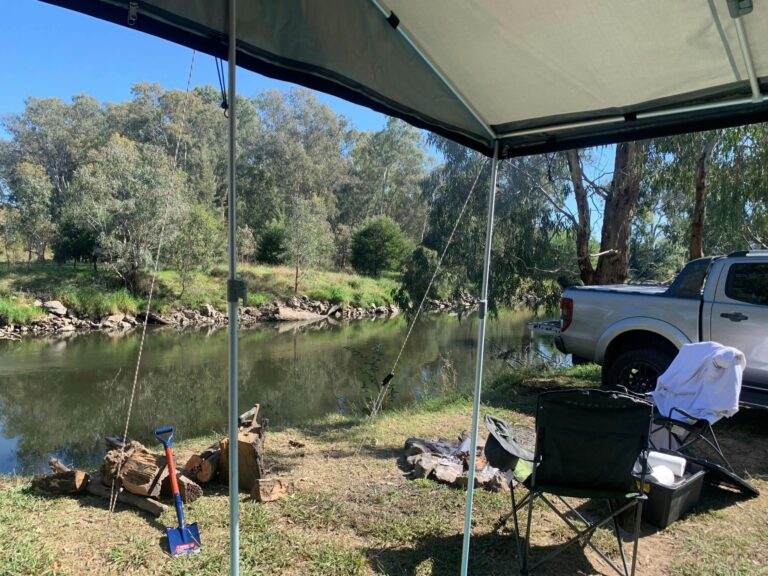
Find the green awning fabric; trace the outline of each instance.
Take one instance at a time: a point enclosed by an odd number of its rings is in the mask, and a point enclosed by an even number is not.
[[[742,23],[757,81],[752,83],[727,0],[590,0],[538,0],[532,3],[492,0],[241,0],[238,5],[238,66],[336,95],[433,131],[490,155],[496,139],[504,157],[768,120],[768,69],[768,1],[735,1],[733,8],[743,7]],[[226,57],[226,0],[43,0],[177,42],[220,57]]]

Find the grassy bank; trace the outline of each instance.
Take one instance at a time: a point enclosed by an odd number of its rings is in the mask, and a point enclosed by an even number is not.
[[[0,322],[20,324],[29,324],[43,312],[32,304],[35,298],[42,300],[58,300],[79,314],[95,318],[119,312],[134,314],[145,307],[144,298],[129,293],[112,273],[105,269],[94,270],[86,265],[76,268],[49,263],[43,264],[36,263],[28,267],[24,265],[0,266]],[[330,301],[335,304],[351,305],[365,307],[371,304],[380,305],[391,303],[393,290],[398,286],[396,280],[386,277],[375,279],[351,274],[321,271],[308,271],[299,281],[299,295],[307,295],[310,299]],[[217,266],[208,273],[197,272],[184,287],[178,273],[172,270],[164,270],[159,273],[154,308],[163,311],[178,308],[197,308],[206,302],[222,310],[226,308],[226,269]],[[248,284],[249,305],[258,305],[278,299],[284,300],[293,296],[294,271],[288,267],[249,265],[240,266],[240,275]]]
[[[415,407],[382,413],[370,430],[361,419],[331,416],[296,427],[268,431],[265,463],[271,474],[289,475],[298,480],[298,493],[276,503],[258,504],[241,495],[241,569],[245,575],[446,575],[458,573],[466,493],[426,480],[410,481],[403,477],[402,445],[408,436],[451,437],[470,427],[472,406],[469,397],[438,399]],[[168,512],[157,521],[123,506],[110,518],[103,501],[88,496],[44,497],[29,493],[27,478],[0,478],[0,565],[4,574],[228,574],[227,492],[221,487],[206,488],[206,496],[188,507],[188,517],[200,525],[204,551],[196,557],[171,559],[163,552],[163,527],[175,525],[174,513]],[[749,501],[711,487],[693,513],[661,532],[644,525],[638,574],[705,575],[765,575],[768,564],[768,506],[765,495]],[[491,413],[514,423],[533,425],[534,398],[540,390],[567,385],[588,386],[597,372],[593,366],[555,374],[501,375],[490,382],[482,413]],[[494,530],[495,521],[510,508],[509,495],[477,492],[474,509],[472,575],[515,574],[515,547],[509,529]],[[737,470],[765,492],[768,488],[768,413],[745,410],[719,426],[719,435]],[[577,549],[538,574],[610,574],[606,566],[591,550]],[[534,550],[539,553],[566,534],[551,514],[540,508]],[[201,438],[179,445],[179,459],[208,444],[213,438]],[[353,454],[364,433],[372,439],[358,457]],[[293,448],[289,441],[304,443],[303,448]]]

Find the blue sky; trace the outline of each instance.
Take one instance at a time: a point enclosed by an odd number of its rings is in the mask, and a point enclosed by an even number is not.
[[[58,97],[68,102],[74,94],[85,92],[101,101],[119,102],[130,98],[130,86],[142,80],[159,83],[166,88],[185,88],[193,51],[125,27],[119,26],[34,0],[2,0],[3,32],[0,36],[0,51],[4,56],[0,72],[0,114],[22,112],[27,96]],[[320,100],[349,119],[359,130],[377,130],[385,124],[386,117],[370,110],[318,92]],[[265,89],[272,88],[288,89],[291,85],[239,69],[238,76],[238,94],[252,96]],[[193,78],[193,85],[219,85],[213,58],[197,52]]]

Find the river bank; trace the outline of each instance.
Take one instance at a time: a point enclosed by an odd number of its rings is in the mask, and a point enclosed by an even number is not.
[[[121,312],[110,313],[98,318],[93,318],[87,314],[80,314],[57,300],[42,302],[36,299],[32,304],[43,312],[28,324],[9,323],[0,326],[0,340],[19,340],[23,338],[55,334],[64,336],[75,333],[85,333],[93,331],[120,332],[131,331],[144,322],[145,312],[139,312],[135,315]],[[306,295],[283,301],[276,300],[272,302],[254,306],[242,306],[238,308],[240,325],[247,327],[260,323],[275,322],[289,322],[310,323],[325,320],[349,320],[391,318],[400,315],[401,311],[395,304],[377,305],[373,303],[366,307],[338,304],[320,300],[312,300]],[[180,329],[223,326],[229,323],[227,312],[206,303],[196,309],[184,308],[149,313],[148,324],[172,326]],[[451,314],[470,313],[477,308],[477,300],[468,295],[457,301],[430,299],[425,302],[425,311]]]
[[[29,266],[13,265],[0,270],[0,339],[16,340],[31,336],[80,333],[94,331],[121,332],[130,331],[143,321],[143,312],[146,308],[145,298],[128,293],[109,271],[37,263]],[[400,284],[392,277],[370,278],[341,272],[307,271],[302,277],[297,295],[293,290],[293,270],[285,267],[246,264],[241,267],[241,276],[247,285],[247,305],[240,307],[240,321],[245,327],[262,322],[310,322],[324,318],[335,320],[394,317],[402,312],[394,302],[394,293]],[[183,328],[227,325],[226,270],[215,268],[206,273],[198,272],[184,283],[174,270],[163,270],[158,275],[149,322]],[[476,308],[478,300],[468,295],[455,300],[437,298],[426,303],[426,310],[453,313],[468,312]]]
[[[403,445],[409,436],[452,438],[470,426],[472,402],[467,396],[454,396],[399,410],[384,411],[370,429],[361,417],[332,415],[289,427],[271,427],[265,439],[265,464],[270,474],[295,477],[298,489],[294,496],[264,505],[241,493],[241,567],[243,573],[330,576],[367,576],[379,574],[439,575],[456,574],[459,567],[466,493],[429,480],[408,480],[403,471]],[[30,477],[0,477],[0,563],[5,574],[195,574],[210,576],[228,573],[228,511],[226,486],[213,486],[186,509],[188,521],[199,523],[203,550],[198,556],[170,559],[164,549],[164,526],[175,526],[174,512],[167,512],[157,520],[119,504],[114,515],[109,514],[103,501],[91,496],[45,497],[29,491]],[[759,574],[768,563],[768,501],[763,497],[747,500],[707,486],[702,499],[692,513],[662,531],[644,524],[639,549],[638,573],[677,576]],[[472,575],[491,576],[511,573],[516,565],[511,525],[496,531],[495,522],[510,509],[509,495],[477,491],[473,516]],[[508,375],[498,384],[489,381],[489,396],[480,410],[516,424],[532,425],[536,394],[551,387],[592,385],[581,367],[564,372],[535,376]],[[744,410],[723,424],[717,435],[728,447],[751,446],[750,451],[728,452],[736,469],[746,472],[759,489],[768,490],[766,418],[763,412]],[[576,548],[540,571],[543,576],[568,573],[609,574],[607,567],[590,548]],[[534,553],[541,554],[563,538],[562,526],[550,511],[538,510]],[[178,444],[179,459],[208,445],[215,437],[199,437]],[[364,433],[372,439],[356,457],[355,451]],[[603,544],[611,541],[607,535],[597,534]]]

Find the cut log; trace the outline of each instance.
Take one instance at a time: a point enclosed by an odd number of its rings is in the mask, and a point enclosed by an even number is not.
[[[203,483],[207,483],[213,480],[218,473],[221,454],[220,444],[217,443],[207,448],[202,454],[195,454],[188,460],[183,469],[187,474],[198,482]]]
[[[56,473],[57,472],[69,472],[71,469],[65,465],[59,460],[57,458],[51,457],[49,460],[49,466],[52,472]]]
[[[139,450],[135,450],[122,466],[119,477],[121,485],[129,492],[141,496],[160,497],[162,482],[168,474],[165,455],[159,455]]]
[[[263,429],[256,428],[249,432],[242,432],[238,434],[238,456],[239,460],[238,477],[238,484],[241,489],[250,490],[256,481],[264,477],[263,454]],[[224,438],[220,443],[220,473],[223,480],[227,478],[229,473],[229,438]]]
[[[242,428],[247,427],[249,428],[258,426],[257,420],[258,414],[260,408],[260,404],[256,403],[253,407],[244,413],[239,416],[238,421],[238,425]]]
[[[89,475],[83,471],[75,470],[68,471],[35,475],[32,481],[32,488],[36,493],[55,494],[65,494],[76,493],[85,490],[89,482]]]
[[[168,510],[168,506],[156,500],[139,496],[123,491],[118,494],[117,501],[132,506],[149,513],[156,517]],[[99,472],[92,474],[92,480],[87,487],[87,491],[91,494],[105,499],[109,501],[111,496],[110,488],[105,486]]]
[[[257,501],[262,502],[269,502],[277,500],[294,493],[295,491],[295,484],[293,478],[271,478],[269,479],[258,479],[253,485],[251,489],[251,497]]]
[[[179,490],[182,500],[185,504],[191,503],[203,496],[203,491],[201,487],[190,478],[183,474],[177,474],[177,481]],[[171,479],[169,474],[163,480],[161,488],[161,494],[166,497],[172,497]]]

